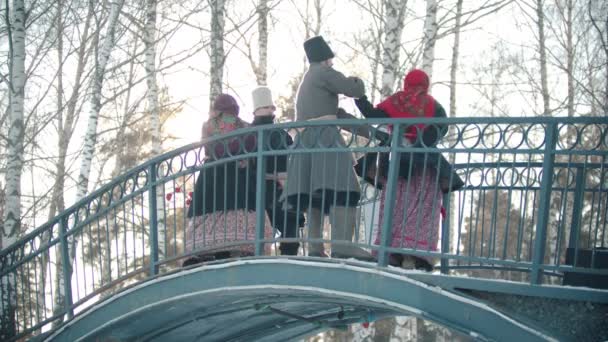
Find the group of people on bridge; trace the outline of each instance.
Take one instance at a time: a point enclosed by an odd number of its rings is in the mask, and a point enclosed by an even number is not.
[[[376,249],[371,252],[352,244],[361,198],[359,176],[380,189],[386,188],[389,162],[392,158],[389,153],[369,153],[356,161],[348,150],[340,129],[335,124],[302,128],[294,138],[285,130],[280,128],[265,130],[264,146],[272,150],[307,148],[306,152],[265,156],[265,192],[264,239],[273,239],[275,230],[284,238],[293,240],[280,243],[280,255],[297,255],[301,246],[296,240],[301,229],[306,226],[309,241],[306,252],[308,256],[372,260],[377,256]],[[184,266],[217,259],[253,255],[254,244],[233,246],[236,241],[254,240],[257,220],[255,168],[251,168],[252,158],[227,158],[257,150],[256,135],[249,134],[222,140],[210,140],[204,144],[206,155],[205,163],[215,163],[199,172],[187,214],[189,222],[184,239],[186,252],[192,256],[184,262]],[[424,71],[416,69],[409,72],[404,79],[403,90],[396,92],[375,106],[367,99],[363,81],[357,77],[348,77],[333,68],[334,53],[323,37],[317,36],[304,41],[304,49],[310,65],[298,89],[295,122],[355,118],[338,107],[338,95],[353,97],[356,105],[365,118],[438,118],[446,116],[445,110],[429,93],[430,79]],[[464,184],[441,153],[404,153],[400,154],[394,202],[390,247],[437,251],[441,216],[446,214],[442,204],[443,194],[461,188]],[[229,94],[221,94],[215,98],[209,117],[202,128],[203,140],[249,126],[275,124],[275,107],[270,88],[258,87],[253,91],[254,119],[251,125],[240,118],[238,102]],[[406,125],[399,143],[406,147],[433,147],[448,131],[445,125]],[[432,260],[406,254],[390,253],[389,264],[406,268],[432,269]],[[379,222],[374,244],[380,245],[387,196],[381,196]],[[330,221],[331,253],[327,253],[322,240],[325,216]],[[205,252],[197,254],[197,249],[208,248]],[[270,244],[266,243],[265,252],[269,253]],[[381,143],[388,144],[388,138]]]

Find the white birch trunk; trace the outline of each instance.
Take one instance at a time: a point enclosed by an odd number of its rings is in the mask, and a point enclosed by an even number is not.
[[[67,109],[64,122],[59,124],[58,158],[56,169],[55,181],[53,191],[51,207],[49,211],[49,220],[53,218],[56,212],[62,212],[65,208],[64,189],[66,170],[65,164],[67,152],[74,130],[74,124],[77,118],[77,105],[84,73],[84,69],[87,59],[87,44],[89,36],[90,25],[94,12],[94,4],[91,0],[89,3],[87,16],[80,45],[78,51],[78,59],[72,92],[67,103]],[[64,290],[53,291],[53,303],[63,305],[64,301]],[[55,260],[55,275],[61,275],[63,271],[62,259],[60,253],[57,253]],[[52,289],[56,289],[63,285],[63,280],[61,276],[55,276],[54,283]],[[47,271],[46,265],[49,260],[43,260],[51,256],[45,256],[42,261],[42,266],[45,270],[40,273],[46,275]],[[62,53],[60,52],[59,63],[63,63]],[[48,242],[48,235],[43,235],[43,240]],[[56,311],[62,308],[55,305]],[[62,87],[58,85],[59,91],[63,91]],[[61,322],[55,323],[58,326]]]
[[[412,317],[410,320],[411,334],[410,336],[412,341],[418,341],[418,336],[419,326],[418,328],[419,322],[417,317]]]
[[[604,20],[604,33],[606,36],[601,40],[605,55],[604,58],[605,63],[604,64],[605,71],[604,78],[604,103],[602,104],[604,108],[604,116],[608,116],[608,16]],[[608,4],[607,6],[605,2],[601,9],[605,14],[608,9]],[[599,34],[601,35],[602,33],[600,30]]]
[[[590,82],[597,77],[598,81],[603,83],[603,95],[601,90],[598,89],[596,103],[601,107],[602,113],[596,114],[594,115],[600,115],[608,116],[608,16],[604,16],[608,9],[608,4],[604,1],[595,1],[589,0],[587,4],[587,14],[592,26],[596,32],[597,36],[593,35],[591,39],[595,41],[598,48],[604,55],[600,57],[596,52],[591,52],[591,54],[597,54],[595,58],[603,59],[604,62],[597,66],[598,71],[603,66],[604,70],[603,81],[600,81],[602,77],[596,76],[599,71],[596,73],[590,71]],[[593,93],[594,88],[590,88]],[[602,86],[599,84],[598,88]],[[593,50],[595,47],[591,47]]]
[[[124,0],[117,0],[111,3],[111,10],[107,28],[107,32],[99,52],[98,60],[92,81],[91,88],[91,96],[90,111],[87,128],[85,135],[85,141],[82,156],[81,168],[78,180],[76,197],[77,201],[83,198],[88,193],[88,184],[93,156],[95,152],[95,147],[97,136],[97,127],[101,104],[102,91],[105,69],[109,60],[112,49],[115,43],[114,37],[120,11],[124,3]]]
[[[427,0],[426,13],[424,27],[424,42],[423,57],[422,68],[428,75],[430,80],[432,81],[433,67],[435,56],[435,46],[437,38],[437,33],[438,29],[437,22],[437,0]]]
[[[456,117],[456,93],[457,75],[458,67],[459,51],[460,43],[461,23],[463,0],[458,0],[456,6],[456,12],[454,34],[454,42],[453,47],[450,74],[450,108],[448,113],[449,117]]]
[[[158,99],[158,88],[156,78],[156,32],[157,0],[146,0],[146,18],[144,30],[145,58],[145,65],[147,89],[147,98],[148,110],[150,117],[152,132],[152,152],[154,156],[160,155],[162,151],[162,145],[161,126],[160,111]],[[157,207],[157,220],[156,224],[158,235],[158,252],[160,257],[165,256],[166,237],[164,189],[164,184],[157,187],[156,205]],[[152,221],[149,226],[152,226]]]
[[[386,0],[385,5],[386,10],[385,29],[384,49],[382,58],[383,70],[381,92],[382,97],[387,97],[393,93],[397,71],[399,66],[399,55],[401,44],[401,37],[403,29],[405,11],[407,4],[407,0]]]
[[[543,116],[551,116],[550,104],[550,100],[548,86],[547,61],[546,55],[546,51],[545,40],[546,42],[544,23],[544,19],[543,0],[537,0],[537,20],[539,51],[540,59],[541,93],[543,101]]]
[[[90,111],[87,128],[85,135],[85,140],[82,157],[81,167],[77,185],[76,202],[85,197],[88,191],[88,183],[97,135],[97,126],[101,104],[102,89],[105,70],[114,44],[114,36],[119,14],[125,0],[117,0],[111,3],[111,9],[106,34],[97,58],[97,63],[93,77],[91,81],[91,96]],[[65,286],[64,277],[58,273],[56,283],[57,285],[55,290],[57,294],[54,306],[55,310],[60,310],[65,304]],[[75,257],[76,244],[79,242],[74,239],[71,243],[69,250],[70,265],[63,265],[62,272],[67,272],[71,274],[71,266]]]
[[[375,46],[374,59],[371,66],[372,77],[372,81],[371,88],[369,91],[371,97],[370,102],[375,104],[376,91],[378,87],[378,75],[380,63],[380,59],[382,56],[382,50],[380,44],[374,44]]]
[[[450,74],[450,106],[448,116],[451,117],[457,117],[457,99],[456,95],[457,89],[457,77],[460,43],[461,25],[463,0],[458,0],[456,6],[455,29]],[[456,227],[456,201],[452,200],[450,203],[449,214],[447,219],[452,221],[452,226]],[[455,139],[455,130],[453,126],[450,126],[448,137]],[[454,165],[455,162],[455,153],[449,153],[449,162]],[[451,239],[450,244],[450,251],[454,250],[453,246],[456,242],[456,239]]]
[[[112,253],[111,249],[113,236],[112,236],[111,232],[114,228],[107,226],[108,231],[106,233],[105,237],[99,241],[100,252],[100,257],[101,279],[100,284],[105,285],[110,284],[112,280]],[[113,289],[111,288],[101,294],[101,298],[106,298],[112,295]]]
[[[56,166],[56,172],[53,190],[51,206],[48,217],[52,219],[56,213],[64,210],[65,206],[64,196],[65,164],[67,152],[74,130],[74,124],[77,118],[77,106],[84,73],[84,68],[87,62],[87,48],[89,36],[90,25],[94,11],[94,3],[90,0],[87,15],[77,55],[77,61],[72,92],[67,102],[66,111],[63,110],[62,96],[58,95],[58,110],[66,113],[65,121],[58,119],[58,160]],[[61,68],[64,62],[62,47],[58,45],[58,62]],[[62,85],[58,81],[58,90],[62,95],[64,90]],[[58,1],[58,11],[63,11],[62,0]],[[57,31],[63,32],[63,24],[59,21]],[[58,43],[63,40],[58,38]],[[58,116],[63,119],[63,114]],[[58,76],[58,80],[62,79]]]
[[[567,105],[568,117],[573,117],[575,108],[574,100],[575,96],[574,81],[574,62],[575,56],[574,56],[573,33],[573,16],[574,4],[572,0],[566,0],[566,37],[567,71],[568,102]]]
[[[13,46],[10,50],[9,81],[10,106],[9,115],[9,125],[7,149],[5,201],[1,241],[2,241],[2,249],[16,242],[20,230],[21,216],[21,175],[23,167],[24,121],[24,94],[26,73],[25,72],[25,41],[26,37],[25,26],[25,9],[23,0],[13,0],[12,21],[9,36],[9,43]],[[15,311],[16,307],[15,280],[14,276],[10,275],[0,279],[0,312],[1,316],[0,331],[0,340],[7,340],[16,333]],[[4,262],[10,264],[12,260],[10,254]]]
[[[565,20],[564,24],[566,37],[566,63],[567,85],[567,109],[568,117],[573,117],[575,113],[575,105],[574,101],[575,97],[574,72],[575,49],[573,43],[573,30],[574,26],[573,17],[574,4],[572,0],[566,0],[564,4],[565,8],[560,8],[566,12],[561,16]],[[561,223],[563,232],[552,241],[553,249],[551,256],[553,257],[559,253],[560,258],[559,262],[565,262],[565,254],[563,249],[569,240],[569,223],[571,222],[574,203],[574,193],[563,192],[563,195],[566,196],[565,203],[565,207],[563,207],[562,219]],[[577,132],[575,127],[569,126],[567,133],[567,139],[566,146],[573,146],[576,142],[576,136]],[[564,184],[565,187],[569,187],[567,179],[563,179],[560,184]],[[564,162],[571,162],[568,157]]]
[[[210,2],[211,8],[211,26],[210,61],[210,108],[214,99],[222,92],[223,78],[223,68],[225,59],[224,50],[224,28],[225,0],[213,0]]]
[[[267,85],[267,73],[268,39],[268,14],[269,10],[268,5],[268,0],[259,0],[257,12],[258,14],[258,64],[255,72],[258,85]]]
[[[369,29],[372,33],[373,44],[374,48],[374,56],[371,62],[371,68],[372,80],[371,87],[368,92],[370,99],[370,103],[376,103],[375,99],[378,88],[379,76],[378,78],[379,69],[383,51],[381,44],[376,43],[382,41],[384,34],[383,28],[378,28],[374,25]],[[384,17],[385,13],[385,5],[383,1],[378,4],[379,8],[378,9],[380,16]],[[369,42],[365,42],[366,46]]]
[[[55,181],[52,192],[51,201],[48,218],[49,221],[54,217],[56,212],[60,212],[64,210],[64,198],[63,194],[65,171],[65,153],[61,153],[61,147],[65,140],[63,132],[64,123],[63,118],[64,107],[63,100],[64,93],[63,80],[63,64],[64,60],[63,47],[63,22],[62,18],[63,4],[63,0],[57,0],[57,20],[56,24],[57,38],[57,59],[58,63],[57,84],[57,114],[58,150],[59,152],[56,167]],[[40,271],[38,275],[37,283],[40,288],[37,294],[37,317],[45,318],[44,305],[40,305],[45,302],[47,294],[45,290],[45,286],[48,272],[47,266],[49,262],[50,256],[48,252],[41,255],[40,262]],[[48,241],[50,237],[50,230],[42,234],[42,241]]]
[[[156,78],[156,22],[157,0],[146,0],[146,20],[144,30],[145,58],[145,65],[147,89],[147,95],[148,109],[150,117],[152,130],[152,149],[153,155],[157,155],[161,153],[162,149],[161,124],[158,97],[158,88]]]
[[[543,0],[536,0],[536,7],[538,38],[538,42],[541,83],[541,94],[543,102],[543,116],[551,116],[549,99],[547,65],[545,40],[544,15]],[[546,244],[548,247],[548,253],[545,253],[544,260],[551,263],[555,254],[556,248],[558,227],[561,216],[561,201],[557,194],[552,193],[549,214],[547,221],[546,234]],[[551,188],[555,183],[555,178],[553,178]]]
[[[574,67],[575,59],[575,49],[573,41],[574,17],[573,19],[574,4],[573,0],[566,0],[566,37],[567,71],[568,102],[567,105],[568,117],[574,117],[575,113],[575,81],[574,76],[575,71]],[[567,194],[567,201],[564,226],[564,231],[569,231],[567,224],[571,222],[574,205],[574,194]],[[568,146],[573,146],[576,142],[576,137],[577,133],[575,127],[569,127],[568,132]],[[566,245],[566,242],[569,237],[564,233],[561,237],[561,244],[559,248]]]
[[[603,115],[608,117],[608,63],[603,63],[604,71],[603,80],[599,83],[603,83],[604,89],[603,95],[599,85],[596,93],[594,79],[597,78],[599,82],[601,78],[597,76],[597,69],[602,68],[601,63],[598,67],[591,62],[598,58],[608,61],[608,17],[605,17],[602,23],[601,14],[608,12],[608,5],[605,1],[599,3],[589,0],[586,6],[587,16],[596,34],[592,35],[587,35],[588,39],[591,43],[586,44],[586,53],[589,65],[587,78],[589,91],[592,98],[592,113],[599,116]],[[597,54],[596,47],[597,46],[604,53],[602,57]]]

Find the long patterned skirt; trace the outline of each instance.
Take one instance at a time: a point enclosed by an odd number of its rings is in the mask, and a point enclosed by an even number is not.
[[[253,243],[241,244],[236,243],[255,239],[256,214],[254,211],[242,210],[232,210],[224,212],[219,211],[201,216],[196,216],[191,219],[186,229],[185,242],[185,251],[190,252],[204,247],[209,248],[214,252],[232,250],[239,250],[245,254],[252,254],[256,251]],[[265,216],[264,228],[264,238],[267,239],[273,238],[273,228],[266,214]],[[265,254],[269,254],[271,249],[269,243],[265,243]]]
[[[397,248],[408,248],[431,251],[437,251],[439,227],[442,203],[442,193],[437,183],[436,171],[427,169],[424,174],[416,171],[408,180],[402,178],[398,179],[393,212],[393,221],[390,247]],[[386,196],[382,196],[380,208],[380,215],[378,229],[375,241],[376,245],[380,245]]]

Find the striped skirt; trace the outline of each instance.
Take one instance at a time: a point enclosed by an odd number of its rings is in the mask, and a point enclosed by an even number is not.
[[[185,242],[185,250],[187,253],[203,248],[209,249],[214,252],[232,250],[239,250],[244,254],[252,254],[256,251],[253,243],[242,244],[243,242],[255,240],[256,214],[254,211],[242,210],[231,210],[225,212],[219,211],[201,216],[196,216],[191,219],[186,229]],[[264,215],[265,219],[264,226],[264,239],[274,238],[272,226],[267,216],[268,215]],[[265,243],[265,254],[269,255],[271,248],[269,243]]]

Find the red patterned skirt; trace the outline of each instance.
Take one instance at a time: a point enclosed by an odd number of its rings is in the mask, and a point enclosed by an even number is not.
[[[407,248],[431,251],[437,251],[440,218],[442,205],[442,192],[437,182],[437,175],[435,169],[428,169],[424,171],[414,172],[409,179],[398,178],[393,211],[393,220],[390,247],[397,248]],[[382,196],[378,229],[375,241],[376,245],[380,245],[386,196]]]

